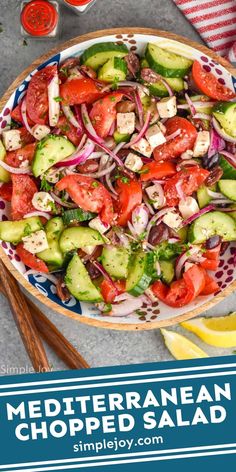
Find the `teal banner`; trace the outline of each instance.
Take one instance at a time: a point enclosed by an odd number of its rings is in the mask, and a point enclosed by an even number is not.
[[[106,368],[38,374],[0,378],[0,472],[35,472],[101,469],[107,472],[138,472],[148,467],[150,472],[159,470],[165,472],[172,471],[176,466],[183,471],[196,470],[201,466],[203,471],[213,467],[218,471],[222,467],[230,467],[234,471],[236,462],[236,356],[216,358],[207,358],[193,361],[169,362]]]

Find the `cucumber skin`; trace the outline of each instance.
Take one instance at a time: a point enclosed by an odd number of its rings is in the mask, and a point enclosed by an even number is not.
[[[175,275],[174,264],[174,262],[172,261],[159,261],[162,273],[161,276],[162,281],[167,284],[169,285],[173,280]]]
[[[95,70],[97,70],[101,66],[109,59],[112,57],[123,57],[128,54],[129,50],[124,44],[120,45],[113,42],[102,42],[104,43],[99,43],[92,46],[87,49],[82,55],[80,59],[82,64],[89,65]],[[104,59],[101,63],[95,62],[94,64],[95,56],[103,55]]]
[[[59,240],[62,232],[64,228],[63,220],[59,217],[55,217],[48,221],[45,228],[46,234],[47,239],[49,247],[45,250],[37,253],[37,257],[44,261],[46,263],[51,266],[55,269],[60,268],[64,265],[65,258],[59,247]]]
[[[229,163],[225,157],[221,155],[220,158],[220,162],[219,164],[223,171],[223,176],[220,178],[223,179],[236,179],[236,169]]]
[[[75,151],[75,147],[66,137],[60,136],[49,135],[38,143],[34,158],[32,164],[32,171],[35,177],[38,177],[48,170],[51,167],[58,162],[64,159],[70,155]],[[58,159],[58,143],[61,149],[62,145],[67,147],[67,152],[61,153]],[[47,149],[47,145],[49,145],[49,150]],[[52,157],[50,157],[50,152],[52,153]]]
[[[20,242],[24,236],[26,236],[32,233],[43,229],[43,226],[39,217],[31,217],[20,220],[16,221],[4,221],[0,222],[0,237],[3,241],[10,242],[16,244]]]
[[[79,301],[92,302],[94,303],[104,301],[99,291],[93,283],[87,271],[82,262],[76,253],[72,258],[68,265],[65,278],[65,283],[70,293]],[[84,284],[85,286],[85,290],[80,291]]]
[[[164,77],[173,78],[183,78],[188,72],[191,66],[191,64],[188,66],[184,68],[177,68],[171,69],[173,68],[168,68],[159,63],[158,63],[154,60],[151,52],[150,51],[150,44],[148,44],[146,49],[145,56],[146,59],[152,69],[156,72],[160,74]],[[166,51],[165,50],[156,46],[158,49],[162,49],[162,51]],[[179,56],[173,53],[172,53],[170,53],[176,55],[174,56]],[[152,48],[154,46],[152,45],[151,45]],[[186,61],[188,61],[187,58]]]
[[[160,82],[156,82],[158,83],[154,83],[149,86],[150,93],[155,96],[164,97],[170,96],[165,86]],[[180,78],[166,78],[166,80],[174,91],[179,92],[184,89],[184,83],[182,79]]]
[[[225,241],[234,241],[236,238],[236,221],[230,216],[228,214],[222,213],[219,211],[212,211],[201,216],[193,222],[190,226],[188,233],[188,238],[189,242],[195,244],[199,244],[203,243],[210,237],[214,235],[219,234],[219,236],[222,236],[222,240]],[[226,238],[225,236],[220,234],[220,231],[216,232],[213,232],[211,235],[210,233],[206,236],[200,239],[197,239],[194,233],[195,227],[195,226],[200,219],[208,217],[212,216],[213,213],[221,215],[221,219],[223,214],[224,218],[224,219],[228,220],[228,223],[232,225],[232,229],[234,234],[232,234],[232,236]],[[234,225],[232,224],[232,220],[233,220]]]
[[[104,240],[99,232],[91,228],[85,227],[69,227],[62,232],[59,242],[60,248],[63,253],[67,253],[82,248],[86,246],[93,245],[95,246],[104,244]],[[84,241],[83,239],[84,236]]]
[[[234,102],[218,102],[213,108],[213,114],[223,128],[223,129],[226,133],[227,134],[233,137],[236,137],[236,103]]]
[[[150,252],[151,253],[145,253],[146,259],[142,276],[136,284],[136,285],[131,288],[132,289],[127,290],[127,292],[136,297],[137,297],[144,293],[144,292],[149,286],[152,280],[153,276],[154,254]],[[137,257],[139,256],[139,252],[134,258],[135,259],[130,261],[130,268],[134,273],[135,267],[135,261],[137,264]],[[128,278],[127,281],[128,283]]]
[[[235,202],[236,202],[236,180],[230,179],[226,179],[224,180],[220,180],[218,183],[219,189],[222,194],[226,197]]]
[[[66,225],[70,225],[68,224],[75,222],[73,221],[85,222],[83,221],[88,221],[96,217],[96,214],[82,210],[82,209],[79,208],[74,210],[70,210],[64,211],[64,212],[62,216],[63,222]]]

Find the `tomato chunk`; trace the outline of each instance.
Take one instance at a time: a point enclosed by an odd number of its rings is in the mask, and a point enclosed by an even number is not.
[[[181,186],[182,193],[186,196],[190,196],[194,192],[200,187],[208,176],[210,172],[197,166],[193,166],[182,170],[172,177],[165,183],[164,187],[164,191],[166,199],[166,206],[174,206],[178,205],[180,199],[180,195],[178,190],[178,186]]]
[[[46,124],[48,121],[48,110],[49,106],[48,101],[48,85],[50,80],[57,72],[57,66],[55,65],[53,66],[46,66],[45,68],[38,71],[33,75],[29,84],[26,95],[26,104],[27,112],[29,117],[34,123],[39,124]]]
[[[167,177],[172,176],[176,173],[176,169],[174,164],[170,162],[166,162],[160,163],[154,161],[149,164],[144,165],[140,171],[141,175],[141,179],[142,181],[146,181],[156,179],[161,179]]]
[[[32,254],[24,248],[23,243],[19,243],[16,247],[16,251],[19,256],[20,257],[22,262],[31,269],[41,272],[48,273],[49,271],[47,265],[34,254]]]
[[[142,203],[142,187],[140,182],[134,179],[130,179],[127,177],[123,178],[117,179],[116,185],[116,189],[118,193],[119,197],[118,208],[118,217],[117,224],[121,226],[126,226],[131,217],[132,212],[136,206]]]
[[[90,104],[104,95],[100,90],[98,86],[95,81],[89,78],[74,78],[73,80],[68,80],[60,86],[60,95],[64,100],[65,103],[69,105],[73,105],[85,103]]]
[[[156,147],[153,152],[154,154],[154,160],[159,161],[173,159],[178,157],[184,152],[190,149],[192,149],[194,144],[197,137],[197,132],[195,127],[186,119],[181,117],[175,116],[175,117],[168,119],[165,124],[166,128],[166,134],[167,136],[179,130],[180,130],[180,134],[173,139],[167,142]]]
[[[56,185],[57,189],[61,191],[66,190],[69,194],[72,200],[80,207],[84,210],[99,213],[101,218],[103,222],[109,224],[113,221],[114,217],[114,211],[111,197],[109,193],[106,189],[101,183],[94,179],[83,175],[78,174],[76,175],[69,175],[62,178]]]
[[[21,174],[11,174],[11,176],[13,187],[13,191],[11,203],[11,214],[13,220],[18,220],[24,217],[29,212],[36,211],[32,204],[32,199],[34,195],[38,190],[36,185],[33,179],[27,175]]]
[[[30,143],[32,144],[28,144],[22,148],[15,151],[8,152],[5,158],[5,162],[9,165],[16,168],[19,168],[22,163],[22,162],[29,161],[29,163],[31,163],[33,159],[35,152],[37,144],[38,143]]]
[[[197,86],[204,94],[213,99],[221,101],[225,101],[230,100],[236,97],[236,94],[226,86],[220,83],[218,79],[212,72],[208,72],[204,70],[204,66],[202,66],[199,62],[195,60],[193,64],[192,71],[193,80]]]
[[[118,291],[113,283],[112,283],[106,279],[104,279],[101,284],[100,287],[101,293],[103,298],[106,303],[113,303],[118,293]]]
[[[103,98],[99,100],[94,103],[91,111],[90,116],[93,125],[98,135],[103,138],[107,137],[112,126],[116,118],[117,113],[116,108],[117,103],[121,101],[123,97],[123,93],[119,92],[114,92],[107,95]]]
[[[201,295],[209,295],[217,292],[221,289],[220,288],[218,284],[214,278],[212,277],[206,272],[205,275],[205,286],[201,293]]]
[[[12,183],[10,182],[8,183],[3,183],[0,188],[0,197],[9,202],[11,201],[12,197],[12,189],[13,191]]]
[[[83,135],[83,133],[80,134],[80,132],[78,135],[77,128],[72,125],[67,119],[65,116],[61,116],[58,121],[57,126],[61,131],[61,134],[66,136],[75,146],[78,146],[80,142]]]

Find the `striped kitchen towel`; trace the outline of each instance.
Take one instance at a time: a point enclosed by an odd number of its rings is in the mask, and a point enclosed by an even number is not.
[[[225,56],[232,62],[236,62],[236,0],[174,0],[175,3],[199,33],[208,46],[217,52],[220,56]]]

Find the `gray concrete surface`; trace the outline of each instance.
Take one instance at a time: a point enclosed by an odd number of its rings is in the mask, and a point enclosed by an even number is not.
[[[60,38],[55,40],[27,40],[28,45],[23,45],[23,40],[20,34],[20,24],[19,20],[20,0],[0,0],[0,22],[3,30],[0,34],[1,63],[0,70],[0,96],[5,91],[15,77],[36,58],[57,44],[80,34],[104,28],[127,26],[154,27],[184,35],[199,42],[199,36],[188,23],[170,0],[98,0],[88,13],[80,17],[76,15],[64,5],[61,5],[62,20]],[[46,309],[42,306],[43,310],[87,360],[92,367],[112,365],[141,363],[173,359],[164,345],[159,331],[137,333],[121,332],[92,328],[69,319]],[[3,375],[30,371],[31,367],[16,328],[7,301],[0,295],[0,374]],[[236,309],[236,295],[233,295],[215,308],[208,312],[208,315],[225,314]],[[52,351],[47,350],[53,370],[65,369],[64,364],[58,360]],[[199,341],[200,345],[212,356],[230,354],[232,350],[219,350],[208,347]],[[174,330],[184,331],[180,328],[175,326]],[[186,333],[192,339],[196,339],[193,335]]]

